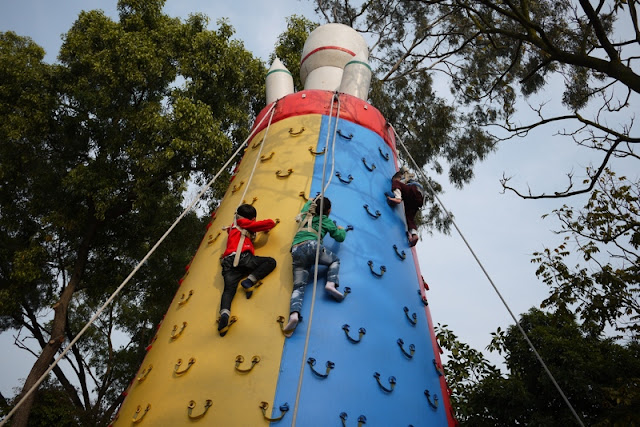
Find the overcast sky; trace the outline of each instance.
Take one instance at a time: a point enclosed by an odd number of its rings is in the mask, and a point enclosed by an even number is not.
[[[531,133],[526,139],[506,142],[484,162],[476,167],[474,181],[460,191],[446,184],[444,177],[436,178],[445,186],[445,193],[441,197],[448,210],[453,212],[457,223],[516,316],[539,304],[547,295],[547,287],[535,278],[536,265],[530,263],[531,253],[546,246],[553,247],[561,239],[550,231],[560,226],[550,218],[542,221],[541,216],[564,203],[582,207],[585,197],[568,200],[534,201],[522,200],[511,194],[502,194],[499,180],[503,173],[514,177],[513,184],[523,189],[529,184],[534,192],[550,192],[563,188],[565,173],[573,171],[577,177],[582,177],[591,160],[591,154],[579,149],[575,144],[552,135],[559,129],[548,129]],[[493,362],[500,359],[496,356],[489,356],[484,349],[490,341],[490,332],[513,323],[509,315],[459,236],[453,229],[451,237],[423,234],[423,239],[417,246],[422,273],[431,288],[428,297],[434,323],[447,324],[463,341],[484,352]],[[286,17],[297,13],[318,22],[309,1],[281,0],[270,2],[259,0],[211,1],[193,0],[167,0],[165,10],[168,15],[186,18],[189,13],[202,12],[210,17],[214,29],[216,19],[226,17],[236,30],[236,38],[242,40],[247,49],[266,61],[276,42],[277,36],[286,29]],[[30,37],[47,51],[46,62],[55,62],[61,42],[61,35],[69,29],[81,10],[101,9],[117,20],[116,0],[19,0],[0,0],[0,31],[14,31],[20,35]],[[13,388],[20,385],[34,361],[32,356],[12,346],[14,331],[0,335],[0,391],[6,398],[14,395]],[[448,96],[448,88],[442,87],[442,96]],[[560,100],[549,99],[551,108]]]

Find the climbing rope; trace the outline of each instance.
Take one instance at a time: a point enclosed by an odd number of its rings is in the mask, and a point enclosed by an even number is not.
[[[330,183],[331,176],[325,187],[326,173],[326,168],[328,160],[328,155],[329,131],[327,132],[327,138],[325,142],[325,157],[323,162],[322,181],[319,211],[319,224],[317,234],[317,245],[315,257],[315,262],[313,288],[309,318],[307,324],[307,328],[305,342],[302,359],[292,420],[292,426],[296,426],[296,421],[304,374],[306,357],[308,350],[309,340],[313,317],[316,295],[316,288],[318,280],[318,270],[322,231],[322,224],[324,204],[324,194]],[[336,91],[333,95],[329,115],[329,122],[327,128],[329,130],[333,115],[334,103],[338,102],[332,142],[332,176],[335,161],[335,157],[333,156],[340,112],[340,100],[339,95]]]
[[[233,262],[233,267],[237,267],[242,253],[242,248],[246,237],[249,233],[248,231],[242,228],[237,225],[237,217],[236,213],[238,208],[243,202],[256,170],[263,148],[266,143],[267,137],[272,120],[275,113],[275,108],[272,108],[268,124],[261,142],[260,143],[260,148],[256,156],[256,160],[255,161],[246,185],[242,195],[240,198],[233,217],[233,227],[240,231],[241,235],[237,246]]]
[[[400,143],[405,153],[412,163],[414,170],[418,172],[432,194],[444,211],[448,219],[452,224],[460,236],[488,280],[505,307],[530,348],[533,352],[549,378],[576,419],[579,425],[584,427],[583,422],[571,404],[544,361],[511,309],[482,263],[476,254],[440,198],[434,190],[422,169],[418,166],[394,128],[391,126],[397,141]]]
[[[245,197],[254,175],[263,149],[266,143],[270,127],[273,117],[275,113],[275,108],[272,108],[268,123],[265,132],[264,136],[260,144],[260,148],[256,156],[253,167],[250,174],[249,178],[239,202],[238,207],[242,204],[242,201]]]
[[[184,210],[181,214],[167,230],[113,293],[68,345],[30,389],[25,394],[20,400],[0,423],[0,427],[5,425],[8,420],[13,416],[16,411],[26,400],[40,385],[44,381],[48,375],[66,355],[74,344],[78,341],[93,323],[112,302],[135,274],[150,257],[171,232],[191,209],[197,204],[205,193],[215,182],[222,173],[232,162],[251,138],[262,123],[267,118],[266,114],[255,127],[247,138],[238,148],[216,174],[202,189],[198,195]],[[277,102],[271,105],[270,109],[267,113],[271,113],[271,118]]]

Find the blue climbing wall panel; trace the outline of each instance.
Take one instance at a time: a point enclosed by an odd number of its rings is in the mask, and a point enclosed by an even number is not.
[[[337,135],[333,143],[335,118],[324,115],[315,151],[323,154],[316,157],[310,195],[321,192],[323,164],[327,156],[326,179],[332,179],[325,195],[332,200],[331,218],[344,227],[351,224],[354,228],[341,245],[326,235],[324,245],[341,258],[340,291],[348,287],[352,290],[340,304],[324,292],[324,271],[321,267],[317,288],[313,315],[311,311],[313,291],[311,280],[306,289],[301,322],[292,337],[285,341],[274,405],[289,402],[290,412],[277,424],[290,426],[302,373],[302,379],[297,408],[296,424],[308,426],[357,425],[366,420],[366,426],[420,426],[447,425],[447,413],[442,402],[440,374],[436,368],[432,330],[420,292],[421,279],[413,252],[408,246],[402,208],[388,206],[384,192],[390,191],[390,179],[397,169],[394,153],[380,135],[351,121],[339,118]],[[309,358],[316,359],[312,367]],[[306,334],[310,322],[308,341]]]

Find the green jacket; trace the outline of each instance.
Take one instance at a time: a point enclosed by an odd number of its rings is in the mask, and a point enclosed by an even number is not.
[[[325,215],[322,215],[322,228],[321,243],[324,236],[328,232],[331,237],[338,242],[343,242],[346,237],[346,230],[337,226],[335,222]],[[293,239],[292,246],[308,240],[317,240],[317,234],[319,222],[319,216],[313,216],[312,223],[313,232],[309,231],[305,228],[297,232]],[[301,211],[302,214],[306,213],[311,205],[311,201],[307,201]]]

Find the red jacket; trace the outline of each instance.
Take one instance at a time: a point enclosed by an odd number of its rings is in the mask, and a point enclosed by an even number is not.
[[[252,233],[263,231],[267,231],[271,229],[276,225],[274,221],[270,219],[267,219],[259,221],[250,220],[242,217],[238,217],[237,222],[238,227],[242,228]],[[235,252],[236,252],[241,235],[241,232],[235,227],[231,226],[227,231],[228,233],[227,246],[225,251],[221,257],[223,258]],[[253,243],[249,235],[244,240],[242,247],[241,252],[249,251],[253,254],[255,254]]]

